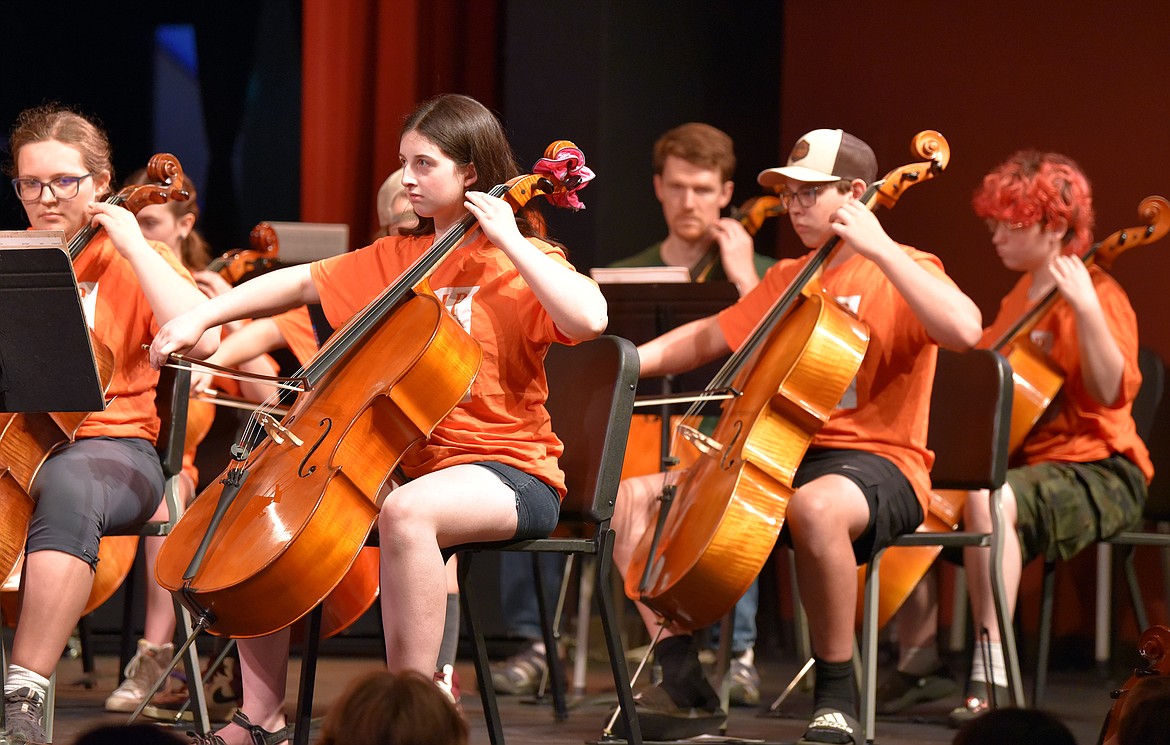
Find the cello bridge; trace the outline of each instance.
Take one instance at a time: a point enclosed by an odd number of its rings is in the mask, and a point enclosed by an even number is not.
[[[678,424],[677,429],[680,436],[703,454],[708,455],[712,453],[721,451],[723,447],[721,443],[703,433],[696,428],[683,424]]]
[[[277,419],[266,413],[258,412],[256,415],[257,420],[263,428],[268,436],[276,445],[288,448],[299,448],[304,444],[302,440],[295,435],[287,428],[282,425]]]

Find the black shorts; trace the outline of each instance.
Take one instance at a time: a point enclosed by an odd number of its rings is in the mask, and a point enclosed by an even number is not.
[[[97,437],[78,440],[59,449],[44,463],[33,482],[30,494],[37,502],[30,523],[26,550],[30,553],[45,550],[59,551],[78,557],[95,568],[100,537],[107,533],[149,520],[161,502],[164,480],[159,457],[151,444],[139,438],[117,438]]]
[[[513,490],[516,498],[517,520],[517,531],[511,540],[523,540],[547,537],[557,525],[560,512],[560,498],[555,489],[534,476],[518,469],[495,461],[484,461],[475,464],[491,471]]]
[[[846,477],[858,485],[869,504],[869,518],[865,531],[852,543],[857,564],[868,563],[876,552],[885,548],[897,537],[915,531],[924,518],[921,506],[908,479],[892,462],[876,454],[858,450],[817,448],[809,450],[795,473],[793,486],[798,488],[822,476],[834,474]],[[782,545],[792,546],[787,522],[781,532],[779,539]]]

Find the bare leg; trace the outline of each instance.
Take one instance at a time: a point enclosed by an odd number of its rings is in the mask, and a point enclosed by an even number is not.
[[[968,573],[970,598],[976,633],[986,628],[992,643],[1001,641],[997,622],[990,576],[990,548],[968,547],[964,549],[964,564]],[[1006,484],[1003,492],[1004,517],[1004,547],[1002,569],[1007,598],[1007,611],[1010,619],[1014,614],[1022,570],[1021,550],[1017,530],[1017,508],[1014,494]],[[978,532],[990,532],[991,526],[989,495],[986,491],[971,493],[968,497],[964,513],[964,519],[967,530]]]
[[[155,578],[155,568],[158,553],[164,539],[160,537],[148,537],[144,539],[146,600],[145,609],[144,638],[153,645],[161,645],[172,642],[175,634],[176,622],[173,599],[170,593],[160,585]],[[188,475],[180,475],[179,500],[181,505],[187,505],[194,492],[194,485]],[[151,521],[160,521],[169,518],[168,508],[165,498],[151,517]]]
[[[394,672],[409,668],[431,676],[440,650],[446,607],[447,580],[440,548],[475,541],[506,540],[515,534],[517,523],[515,493],[490,470],[474,465],[460,465],[437,471],[410,482],[390,492],[383,503],[378,521],[381,550],[381,603],[389,669]]]
[[[252,723],[270,732],[281,729],[286,723],[283,709],[287,682],[290,630],[286,628],[267,636],[238,640],[244,696],[242,709]],[[244,729],[233,723],[216,732],[227,745],[251,745],[250,736]]]
[[[847,478],[835,475],[826,475],[804,485],[793,494],[787,510],[787,519],[795,554],[797,574],[803,603],[809,616],[813,647],[818,657],[828,662],[842,662],[852,659],[857,589],[857,565],[851,544],[867,526],[869,511],[868,503],[856,484]]]
[[[915,647],[920,648],[934,647],[937,642],[938,612],[937,585],[936,570],[931,568],[913,590],[896,614],[899,646],[903,649]]]
[[[12,663],[33,671],[47,678],[52,674],[84,607],[92,587],[94,575],[89,565],[77,557],[63,552],[45,550],[29,554],[25,560],[23,581],[24,591],[20,617],[13,644]]]

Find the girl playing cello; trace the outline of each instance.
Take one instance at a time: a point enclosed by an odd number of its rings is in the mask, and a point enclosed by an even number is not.
[[[298,304],[320,302],[331,324],[338,328],[406,270],[434,242],[470,214],[482,230],[452,252],[430,277],[430,287],[483,349],[483,363],[463,401],[439,423],[427,445],[405,454],[400,466],[408,479],[385,494],[377,520],[381,549],[382,609],[388,668],[433,674],[442,636],[446,591],[442,548],[463,543],[547,535],[555,525],[564,488],[557,460],[561,448],[542,405],[546,391],[542,360],[549,343],[571,343],[597,337],[607,325],[605,300],[594,283],[570,267],[561,248],[537,239],[526,215],[515,216],[507,203],[479,191],[517,176],[517,168],[499,122],[484,106],[465,96],[445,95],[422,104],[406,121],[400,143],[403,183],[421,223],[407,235],[386,237],[359,251],[266,274],[236,288],[162,329],[151,348],[153,364],[161,365],[170,353],[185,351],[208,328],[229,319],[269,314]],[[286,631],[240,642],[246,715],[209,738],[212,744],[281,743],[288,637]]]
[[[33,228],[63,230],[70,239],[92,222],[102,228],[75,261],[75,272],[83,294],[82,304],[94,338],[113,352],[117,362],[107,394],[108,408],[88,417],[71,442],[53,451],[32,482],[30,493],[36,504],[28,529],[23,602],[5,682],[5,732],[8,742],[44,742],[43,702],[49,679],[89,594],[102,531],[148,521],[160,507],[164,478],[153,445],[160,429],[153,396],[159,375],[148,367],[145,345],[157,327],[204,300],[168,247],[146,242],[133,215],[122,207],[96,200],[109,194],[113,173],[107,135],[85,117],[54,104],[23,111],[10,136],[13,184]],[[215,350],[214,334],[192,338],[192,353],[203,357]]]

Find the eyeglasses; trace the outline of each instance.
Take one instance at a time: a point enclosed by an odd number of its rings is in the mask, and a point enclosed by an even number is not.
[[[92,172],[77,176],[61,176],[46,182],[30,178],[18,178],[11,181],[19,199],[24,202],[32,202],[37,201],[41,198],[44,188],[48,187],[55,198],[62,200],[68,200],[74,198],[78,195],[82,180],[92,176]]]
[[[826,184],[815,184],[803,186],[795,191],[786,189],[778,193],[781,209],[787,211],[794,196],[797,202],[803,207],[807,209],[813,207],[818,199],[820,190],[826,186]]]
[[[1034,224],[1034,221],[1024,221],[1012,223],[1006,221],[991,219],[989,218],[984,221],[989,232],[994,234],[1000,226],[1006,228],[1009,232],[1013,232],[1027,228]]]

